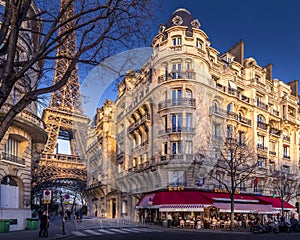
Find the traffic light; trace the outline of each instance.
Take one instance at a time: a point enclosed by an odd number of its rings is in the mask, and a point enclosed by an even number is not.
[[[299,213],[300,211],[299,201],[298,203],[297,201],[295,205],[297,213]]]

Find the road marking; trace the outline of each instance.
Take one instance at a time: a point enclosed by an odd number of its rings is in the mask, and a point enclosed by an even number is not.
[[[73,234],[77,236],[87,236],[87,235],[81,232],[77,231],[72,231],[72,235]]]
[[[110,234],[116,234],[116,232],[112,232],[102,229],[98,229],[98,231],[103,233]]]
[[[91,230],[87,229],[89,230],[84,230],[85,232],[95,235],[102,235],[102,233],[94,231],[95,230]]]
[[[124,228],[121,230],[134,233],[140,233],[140,231],[127,228]]]
[[[124,231],[123,230],[117,229],[109,229],[112,231],[120,233],[129,233]]]
[[[131,229],[144,232],[159,232],[157,231],[161,232],[158,230],[152,229],[142,228],[131,228]]]

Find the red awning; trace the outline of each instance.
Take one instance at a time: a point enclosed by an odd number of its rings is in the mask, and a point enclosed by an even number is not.
[[[213,202],[218,202],[222,201],[223,202],[227,202],[231,201],[230,196],[230,194],[228,193],[209,192],[208,192],[204,193],[203,194],[207,197],[211,198],[215,201]],[[251,196],[240,194],[235,194],[234,196],[235,202],[240,202],[255,203],[259,203],[259,200],[254,197],[255,196]]]
[[[149,206],[149,198],[153,199],[152,200],[152,206],[150,206],[154,208],[156,207],[160,207],[163,205],[170,205],[191,204],[212,205],[213,201],[210,197],[205,197],[205,193],[196,191],[170,191],[166,192],[159,192],[152,194],[147,194],[141,199],[137,205],[137,208],[144,208]]]
[[[236,213],[251,213],[268,214],[272,214],[276,213],[276,210],[270,205],[259,204],[235,203],[234,205],[234,209]],[[231,203],[217,202],[213,204],[215,207],[220,208],[220,212],[230,212],[231,210]]]
[[[281,209],[281,199],[279,198],[275,198],[264,196],[255,196],[257,199],[261,201],[261,203],[267,204],[265,203],[272,204],[272,207],[276,209]],[[294,210],[295,208],[296,207],[286,202],[284,202],[284,210]]]

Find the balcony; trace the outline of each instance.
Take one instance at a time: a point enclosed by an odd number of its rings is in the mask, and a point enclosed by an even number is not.
[[[245,102],[250,103],[250,98],[244,95],[242,95],[241,98],[241,100]]]
[[[257,122],[257,126],[259,129],[266,130],[268,129],[268,124],[261,122]]]
[[[286,160],[290,160],[290,156],[286,155],[283,155],[283,158]]]
[[[238,119],[239,122],[248,126],[251,126],[251,120],[242,116],[239,116]]]
[[[258,101],[257,102],[257,107],[261,108],[262,109],[268,111],[268,105],[262,102]]]
[[[258,150],[267,151],[268,149],[269,148],[263,145],[258,143],[257,146],[257,147]]]
[[[148,140],[146,140],[146,141],[132,148],[132,153],[139,151],[145,151],[148,145]]]
[[[171,81],[175,79],[195,79],[195,72],[192,70],[188,70],[184,72],[180,71],[174,71],[170,73],[163,74],[159,76],[158,77],[158,83],[162,83],[167,81]]]
[[[2,160],[13,163],[19,164],[25,166],[25,159],[23,158],[19,158],[21,157],[16,156],[3,152],[2,155]]]
[[[141,125],[145,123],[146,121],[150,120],[150,114],[144,114],[141,118],[137,120],[137,122],[132,123],[128,128],[128,132],[131,132]]]
[[[160,135],[166,134],[177,133],[195,133],[195,128],[185,127],[175,127],[173,128],[169,128],[162,130],[161,130],[157,133]]]
[[[161,110],[165,108],[181,106],[192,107],[196,108],[196,99],[194,98],[183,98],[181,99],[169,99],[165,101],[160,102],[158,106],[158,110]]]
[[[280,137],[281,133],[281,130],[280,130],[276,128],[272,128],[271,126],[270,130],[270,134],[274,135],[275,136]]]

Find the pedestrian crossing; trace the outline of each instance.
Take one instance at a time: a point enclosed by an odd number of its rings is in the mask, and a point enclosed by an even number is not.
[[[76,236],[81,237],[95,235],[101,235],[120,234],[136,234],[143,233],[148,232],[146,233],[157,232],[161,232],[160,230],[144,228],[124,228],[120,229],[113,228],[109,229],[83,229],[80,231],[72,231],[72,234]]]

